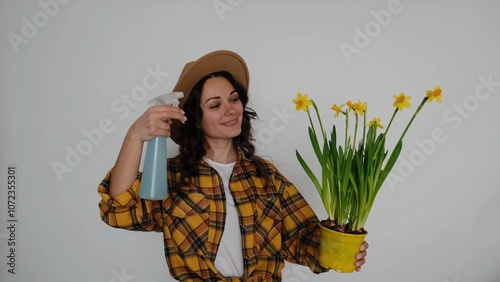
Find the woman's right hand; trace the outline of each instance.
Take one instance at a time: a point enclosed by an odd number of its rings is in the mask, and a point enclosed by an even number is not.
[[[109,192],[112,198],[126,191],[135,180],[139,169],[142,152],[143,143],[152,139],[158,136],[170,137],[170,127],[174,118],[184,123],[187,119],[180,108],[170,105],[164,105],[160,106],[152,106],[131,125],[124,140],[113,170],[110,181]]]
[[[174,118],[184,123],[187,120],[182,109],[171,105],[162,105],[160,106],[153,106],[147,109],[131,126],[127,135],[135,141],[145,142],[159,136],[170,137],[170,127]]]

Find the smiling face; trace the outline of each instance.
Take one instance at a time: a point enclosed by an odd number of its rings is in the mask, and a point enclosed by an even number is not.
[[[205,135],[206,140],[210,145],[214,142],[226,141],[230,141],[241,133],[241,129],[243,109],[242,103],[234,87],[226,78],[221,76],[208,79],[203,86],[200,102],[200,107],[203,113],[199,126]]]

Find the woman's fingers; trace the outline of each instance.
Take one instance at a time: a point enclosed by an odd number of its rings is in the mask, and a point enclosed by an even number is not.
[[[369,246],[368,242],[364,241],[360,247],[360,250],[361,252],[366,250]]]
[[[149,108],[146,112],[149,112],[152,118],[161,120],[166,121],[174,119],[178,120],[184,123],[187,119],[184,114],[185,114],[183,110],[177,107],[170,105],[163,105],[161,106],[154,106]]]
[[[158,136],[170,137],[170,133],[172,121],[174,119],[184,122],[187,120],[182,109],[169,105],[165,105],[161,106],[155,106],[148,108],[143,115],[136,120],[130,129],[131,133],[137,139],[143,142]]]
[[[369,245],[365,240],[362,245],[360,247],[360,251],[356,256],[356,261],[357,259],[356,263],[355,261],[356,271],[360,271],[363,264],[364,265],[366,261],[366,259],[365,258],[367,254],[367,249],[369,246]]]
[[[151,111],[149,118],[150,122],[154,125],[149,135],[156,135],[161,136],[170,137],[170,135],[172,120],[176,119],[184,123],[187,119],[184,114],[184,111],[176,107],[168,105],[163,106],[158,106],[152,107],[148,110]]]

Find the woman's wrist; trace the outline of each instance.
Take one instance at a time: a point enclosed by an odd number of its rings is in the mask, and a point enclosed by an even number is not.
[[[124,139],[124,144],[135,147],[140,147],[142,148],[144,141],[140,139],[140,136],[134,132],[134,130],[133,125],[128,131]]]

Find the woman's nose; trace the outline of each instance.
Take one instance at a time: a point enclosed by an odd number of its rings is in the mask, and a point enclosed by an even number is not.
[[[235,110],[234,106],[230,104],[226,104],[225,107],[225,115],[230,115],[234,114],[236,110]]]

